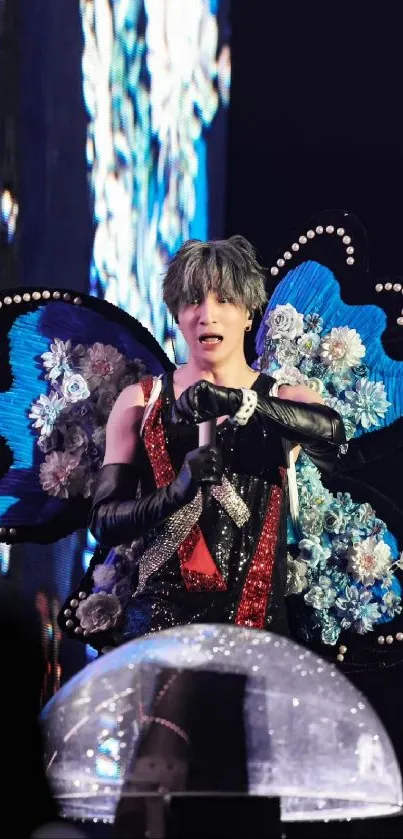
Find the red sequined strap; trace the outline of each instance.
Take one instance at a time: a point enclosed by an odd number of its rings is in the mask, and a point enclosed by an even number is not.
[[[235,621],[236,625],[260,629],[265,629],[267,606],[272,587],[273,570],[278,539],[285,478],[285,470],[281,468],[282,480],[282,486],[272,486],[271,493],[260,537],[245,580],[239,605],[236,614]]]
[[[145,406],[148,404],[151,394],[155,381],[154,377],[149,376],[139,381],[140,385],[143,391]]]
[[[189,590],[197,591],[206,590],[226,590],[226,584],[215,563],[208,549],[199,526],[195,524],[178,549],[181,571],[185,586]],[[153,471],[157,488],[167,486],[176,476],[167,449],[162,418],[162,400],[159,396],[144,424],[143,439]]]

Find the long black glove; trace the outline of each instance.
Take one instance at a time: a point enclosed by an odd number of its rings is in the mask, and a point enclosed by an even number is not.
[[[344,426],[338,413],[329,407],[314,403],[304,403],[258,394],[256,410],[267,417],[283,438],[302,446],[318,468],[328,471],[333,471],[341,447],[345,442]],[[202,422],[225,415],[233,417],[242,405],[243,395],[242,390],[217,386],[203,379],[184,391],[174,405],[172,415],[173,422],[192,424]]]
[[[390,425],[364,434],[349,441],[347,453],[338,461],[338,470],[342,472],[348,472],[362,468],[392,454],[398,449],[403,447],[403,418],[399,418]]]
[[[194,498],[200,486],[219,484],[222,478],[222,462],[218,450],[211,446],[207,445],[187,453],[178,476],[166,487],[159,489],[143,498],[135,499],[138,480],[134,466],[130,464],[107,464],[101,470],[93,501],[90,520],[90,530],[100,544],[111,547],[133,541],[164,522],[167,518]]]

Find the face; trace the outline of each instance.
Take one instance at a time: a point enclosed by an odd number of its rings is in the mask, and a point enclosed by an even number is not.
[[[190,354],[199,364],[212,365],[243,353],[244,334],[246,326],[251,323],[251,317],[242,303],[235,304],[210,291],[203,300],[196,300],[191,304],[184,307],[178,312],[178,324],[188,345]]]

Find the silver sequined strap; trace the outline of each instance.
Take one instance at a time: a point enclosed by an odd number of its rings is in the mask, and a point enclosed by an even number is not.
[[[228,479],[224,476],[221,485],[213,486],[211,492],[214,497],[221,505],[239,528],[245,525],[250,516],[250,512],[246,504],[234,488]]]
[[[202,498],[200,490],[193,500],[170,517],[165,523],[152,544],[144,551],[139,561],[139,581],[136,589],[135,596],[143,590],[150,575],[156,572],[164,563],[168,561],[188,535],[193,527],[198,521],[202,511]],[[244,526],[250,517],[250,510],[225,476],[221,485],[212,488],[212,494],[222,506],[238,527]]]
[[[140,559],[139,566],[139,579],[135,594],[139,594],[144,588],[149,576],[157,571],[173,554],[188,535],[200,516],[202,509],[202,499],[200,490],[193,500],[174,514],[165,522],[155,540],[144,552]]]

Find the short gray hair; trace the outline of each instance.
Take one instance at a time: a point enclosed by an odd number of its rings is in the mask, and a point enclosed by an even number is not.
[[[171,261],[165,276],[163,286],[163,298],[173,317],[177,319],[180,309],[199,298],[204,299],[209,292],[219,292],[231,302],[244,305],[251,314],[256,310],[261,310],[266,301],[265,282],[263,270],[257,260],[255,250],[249,241],[240,235],[234,235],[228,239],[212,241],[188,240],[179,249]]]

